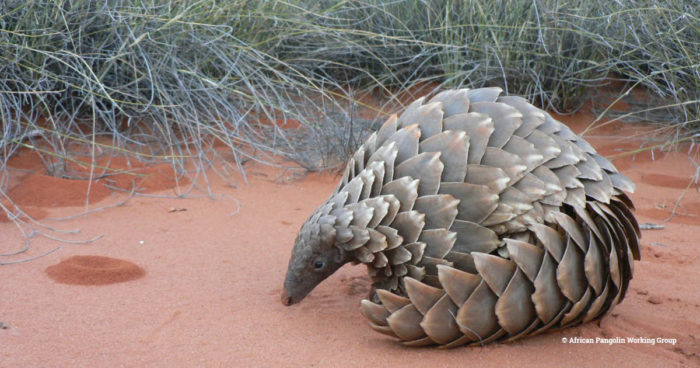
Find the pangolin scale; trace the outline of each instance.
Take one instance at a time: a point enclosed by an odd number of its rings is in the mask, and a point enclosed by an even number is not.
[[[408,346],[438,345],[448,347],[516,339],[601,318],[623,299],[633,273],[633,259],[640,260],[639,227],[632,213],[633,205],[626,192],[632,192],[635,185],[589,144],[564,125],[520,97],[502,96],[499,88],[447,90],[427,100],[426,96],[411,103],[399,117],[393,115],[355,151],[335,192],[304,223],[297,238],[284,285],[283,302],[289,305],[297,302],[342,265],[349,262],[365,264],[373,281],[374,301],[362,300],[361,312],[374,330],[395,337]]]

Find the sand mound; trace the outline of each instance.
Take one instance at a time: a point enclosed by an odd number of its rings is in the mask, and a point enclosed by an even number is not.
[[[23,214],[18,214],[15,210],[11,216],[15,216],[19,215],[20,218],[26,220],[28,216],[35,220],[39,220],[45,218],[49,213],[44,209],[39,207],[29,206],[23,206],[22,208]],[[0,211],[0,223],[6,222],[10,222],[11,220],[7,213],[1,210]],[[12,208],[9,203],[3,202],[4,206],[8,208]]]
[[[88,187],[90,183],[86,180],[78,180],[64,179],[37,173],[32,173],[25,178],[19,185],[15,186],[9,190],[8,196],[14,200],[17,205],[22,206],[51,207],[80,206],[84,205],[88,191]],[[97,202],[109,196],[111,191],[100,182],[93,182],[89,189],[90,199],[91,204]]]
[[[55,265],[51,266],[46,269],[47,275],[59,283],[83,285],[102,285],[129,281],[143,277],[146,273],[144,269],[134,263],[124,260],[101,256],[83,255],[85,256],[72,256]]]
[[[174,171],[173,166],[169,163],[147,163],[134,159],[130,160],[123,156],[104,156],[95,158],[94,167],[91,166],[89,157],[79,158],[82,163],[71,161],[67,162],[65,167],[57,165],[61,170],[53,174],[49,174],[38,152],[27,149],[21,149],[8,160],[8,167],[31,172],[10,183],[9,196],[17,204],[21,206],[52,207],[81,206],[85,204],[89,184],[90,203],[96,203],[106,198],[111,194],[110,185],[129,191],[135,188],[137,192],[152,193],[189,185],[190,180]],[[87,178],[94,178],[91,185]]]

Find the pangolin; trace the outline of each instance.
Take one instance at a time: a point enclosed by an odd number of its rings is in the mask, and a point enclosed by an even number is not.
[[[510,340],[601,318],[623,299],[633,274],[633,259],[640,260],[639,227],[632,212],[633,204],[626,192],[634,191],[634,184],[582,138],[522,97],[501,95],[501,88],[446,90],[429,99],[423,97],[410,104],[400,116],[393,115],[351,156],[338,187],[301,227],[292,252],[282,294],[282,302],[288,305],[299,302],[318,284],[347,262],[366,264],[373,284],[374,297],[362,301],[360,309],[374,330],[397,338],[408,346],[438,345],[446,347]]]

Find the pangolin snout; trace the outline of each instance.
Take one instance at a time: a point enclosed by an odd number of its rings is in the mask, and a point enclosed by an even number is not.
[[[289,306],[293,304],[294,303],[291,296],[289,296],[287,291],[286,288],[283,288],[281,295],[281,301],[283,305]]]

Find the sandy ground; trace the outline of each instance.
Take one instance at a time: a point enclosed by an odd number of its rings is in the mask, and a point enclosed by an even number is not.
[[[588,366],[647,367],[700,366],[700,211],[700,195],[697,188],[688,186],[695,169],[688,157],[699,155],[682,146],[680,152],[640,154],[614,160],[620,169],[639,183],[634,198],[640,223],[663,223],[682,195],[674,216],[662,230],[644,230],[642,261],[635,263],[635,276],[625,301],[601,321],[505,344],[447,350],[428,348],[405,348],[389,338],[371,331],[357,309],[370,286],[363,267],[345,266],[297,305],[287,308],[280,303],[281,286],[296,232],[311,211],[331,193],[339,178],[329,174],[313,174],[287,184],[277,183],[278,171],[249,163],[250,185],[234,188],[212,177],[215,199],[194,196],[184,199],[135,197],[122,205],[66,221],[50,219],[83,212],[87,181],[59,179],[41,174],[39,163],[28,153],[13,159],[17,184],[9,194],[43,224],[65,230],[81,228],[81,233],[63,237],[78,240],[103,235],[99,240],[88,244],[67,244],[36,236],[32,240],[30,250],[20,255],[0,257],[2,263],[40,255],[61,245],[60,250],[28,262],[0,266],[0,367],[169,367],[362,366],[387,367],[464,366]],[[615,126],[594,131],[588,140],[608,156],[639,147],[640,139],[620,141],[620,137],[645,136],[639,125],[628,127]],[[22,249],[24,242],[14,223],[0,220],[0,254]],[[142,169],[149,179],[141,186],[151,193],[172,194],[173,179],[164,177],[167,170]],[[124,199],[126,194],[107,189],[102,181],[94,181],[90,208],[108,206]],[[94,272],[94,280],[86,285],[60,283],[80,272]],[[567,343],[574,338],[622,338],[624,343]],[[591,116],[562,117],[579,132]],[[131,281],[99,285],[106,280],[117,280],[126,272],[137,272]],[[656,343],[627,343],[628,338],[647,337]],[[677,339],[675,344],[656,342],[657,338]],[[74,255],[110,257],[75,260]]]

